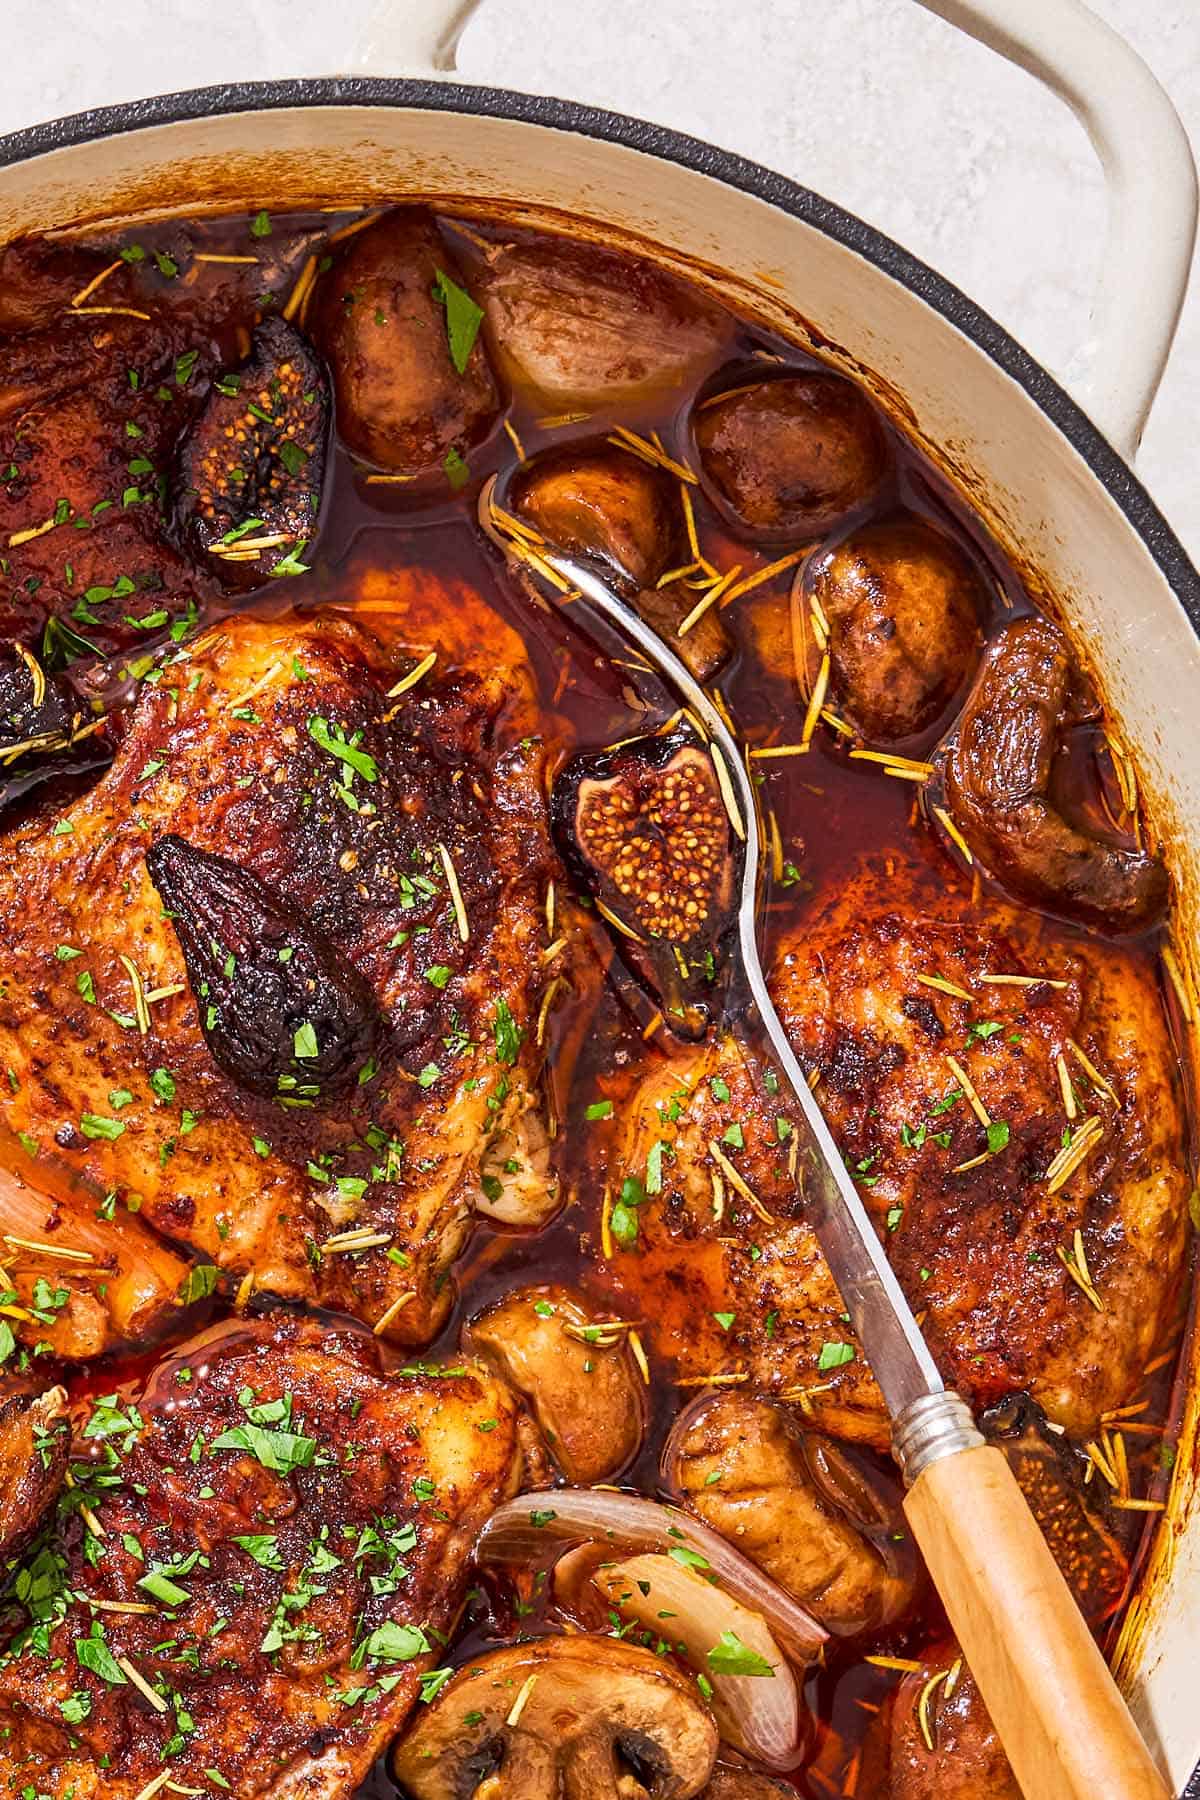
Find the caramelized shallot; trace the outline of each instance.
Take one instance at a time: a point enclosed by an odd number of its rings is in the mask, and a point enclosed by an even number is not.
[[[484,1528],[477,1543],[476,1556],[483,1566],[526,1566],[564,1544],[597,1541],[615,1550],[671,1552],[674,1548],[692,1553],[691,1561],[743,1606],[760,1615],[790,1660],[802,1668],[818,1659],[828,1635],[811,1614],[716,1532],[683,1511],[627,1492],[569,1488],[526,1492],[500,1506]]]

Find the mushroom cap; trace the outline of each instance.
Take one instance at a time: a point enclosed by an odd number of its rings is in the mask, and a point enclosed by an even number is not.
[[[463,1345],[496,1367],[505,1380],[527,1399],[555,1461],[571,1483],[584,1486],[610,1479],[631,1460],[641,1443],[644,1425],[643,1384],[634,1369],[623,1330],[604,1332],[597,1322],[606,1316],[591,1309],[581,1295],[560,1286],[541,1286],[514,1290],[472,1322],[463,1333]]]
[[[734,386],[701,402],[694,415],[694,436],[708,486],[727,515],[744,531],[769,540],[824,534],[838,525],[850,512],[872,498],[888,468],[888,453],[882,428],[867,398],[853,382],[828,370],[788,371]]]
[[[690,1681],[655,1654],[611,1637],[582,1635],[544,1639],[490,1653],[462,1667],[395,1750],[393,1771],[412,1800],[469,1800],[494,1777],[487,1800],[572,1800],[618,1800],[621,1777],[632,1770],[653,1800],[689,1800],[703,1790],[714,1765],[718,1740],[716,1725]]]
[[[635,588],[651,587],[667,567],[677,527],[673,488],[662,473],[604,441],[550,448],[520,467],[512,481],[507,500],[512,511],[538,529],[550,543],[568,555],[599,557]]]

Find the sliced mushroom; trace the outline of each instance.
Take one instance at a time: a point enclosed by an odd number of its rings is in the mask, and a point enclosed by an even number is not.
[[[760,537],[781,538],[823,535],[874,495],[888,466],[886,442],[876,414],[860,389],[847,379],[828,371],[812,370],[740,382],[731,374],[714,394],[700,402],[694,414],[694,432],[704,474],[727,514],[743,529]]]
[[[412,1800],[690,1800],[702,1790],[714,1766],[718,1732],[694,1685],[661,1658],[608,1636],[578,1636],[545,1639],[492,1652],[464,1666],[403,1738],[394,1755],[394,1773]]]
[[[772,1401],[729,1393],[701,1402],[681,1419],[668,1445],[663,1474],[697,1514],[803,1603],[828,1630],[843,1636],[876,1629],[896,1619],[912,1598],[915,1574],[913,1553],[899,1554],[908,1542],[898,1497],[866,1463],[826,1439],[800,1432],[784,1409]]]
[[[528,1401],[553,1459],[570,1482],[583,1485],[610,1480],[630,1462],[641,1444],[645,1420],[644,1387],[633,1365],[623,1324],[606,1329],[600,1315],[579,1295],[562,1287],[542,1286],[512,1292],[470,1324],[463,1334],[464,1347],[489,1362]]]
[[[217,379],[180,447],[177,509],[181,529],[189,550],[227,587],[242,589],[263,583],[286,558],[294,563],[315,537],[322,496],[329,420],[328,386],[324,370],[298,329],[274,314],[255,328],[249,358]]]
[[[501,404],[485,351],[476,334],[479,316],[458,268],[427,212],[413,208],[391,212],[353,237],[319,285],[314,333],[330,364],[334,383],[339,434],[354,453],[383,468],[416,475],[449,468],[447,457],[460,456],[492,428]]]
[[[832,686],[846,716],[867,738],[884,744],[908,737],[931,726],[970,679],[981,654],[980,624],[987,605],[981,585],[967,558],[946,536],[913,517],[903,517],[865,526],[813,560],[806,571],[806,588],[828,620]]]
[[[550,407],[560,411],[579,406],[608,408],[679,386],[713,360],[730,336],[730,318],[701,300],[694,289],[645,260],[594,245],[548,236],[498,249],[478,278],[494,351],[516,385],[530,387]]]
[[[552,808],[556,832],[573,873],[616,929],[618,946],[638,976],[654,990],[670,1029],[682,1037],[699,1037],[707,1027],[715,986],[724,966],[724,940],[731,923],[734,892],[734,856],[730,822],[712,759],[685,730],[636,740],[599,754],[580,756],[567,765],[556,783]]]
[[[369,987],[355,969],[341,961],[311,922],[292,911],[253,874],[227,858],[203,851],[171,833],[158,839],[146,855],[147,870],[164,903],[181,946],[205,1041],[216,1063],[245,1090],[271,1097],[283,1092],[310,1098],[354,1085],[377,1040],[378,1021]]]
[[[59,1493],[67,1468],[70,1440],[66,1389],[55,1387],[38,1396],[12,1395],[0,1403],[0,1557],[7,1561],[26,1545]]]
[[[1027,615],[1007,625],[990,644],[945,760],[945,794],[950,813],[972,852],[998,880],[1022,899],[1078,921],[1123,934],[1145,930],[1161,920],[1169,901],[1169,880],[1162,861],[1133,845],[1119,845],[1068,819],[1056,807],[1051,792],[1054,759],[1066,730],[1087,708],[1088,699],[1061,633],[1047,619]]]

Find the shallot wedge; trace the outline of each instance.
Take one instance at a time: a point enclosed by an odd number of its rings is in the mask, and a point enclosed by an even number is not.
[[[560,1545],[592,1540],[608,1543],[621,1552],[662,1551],[684,1548],[699,1554],[715,1582],[748,1609],[761,1615],[789,1658],[803,1669],[818,1659],[829,1636],[813,1616],[713,1530],[682,1511],[626,1492],[578,1488],[529,1491],[501,1505],[487,1522],[477,1543],[476,1558],[483,1566],[528,1566],[531,1556],[543,1555],[548,1544]]]

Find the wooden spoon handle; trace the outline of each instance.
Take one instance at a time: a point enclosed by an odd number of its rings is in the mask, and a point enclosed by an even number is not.
[[[1001,1451],[984,1445],[943,1457],[921,1472],[905,1500],[905,1513],[1026,1800],[1170,1800],[1169,1792],[1076,1605]]]

